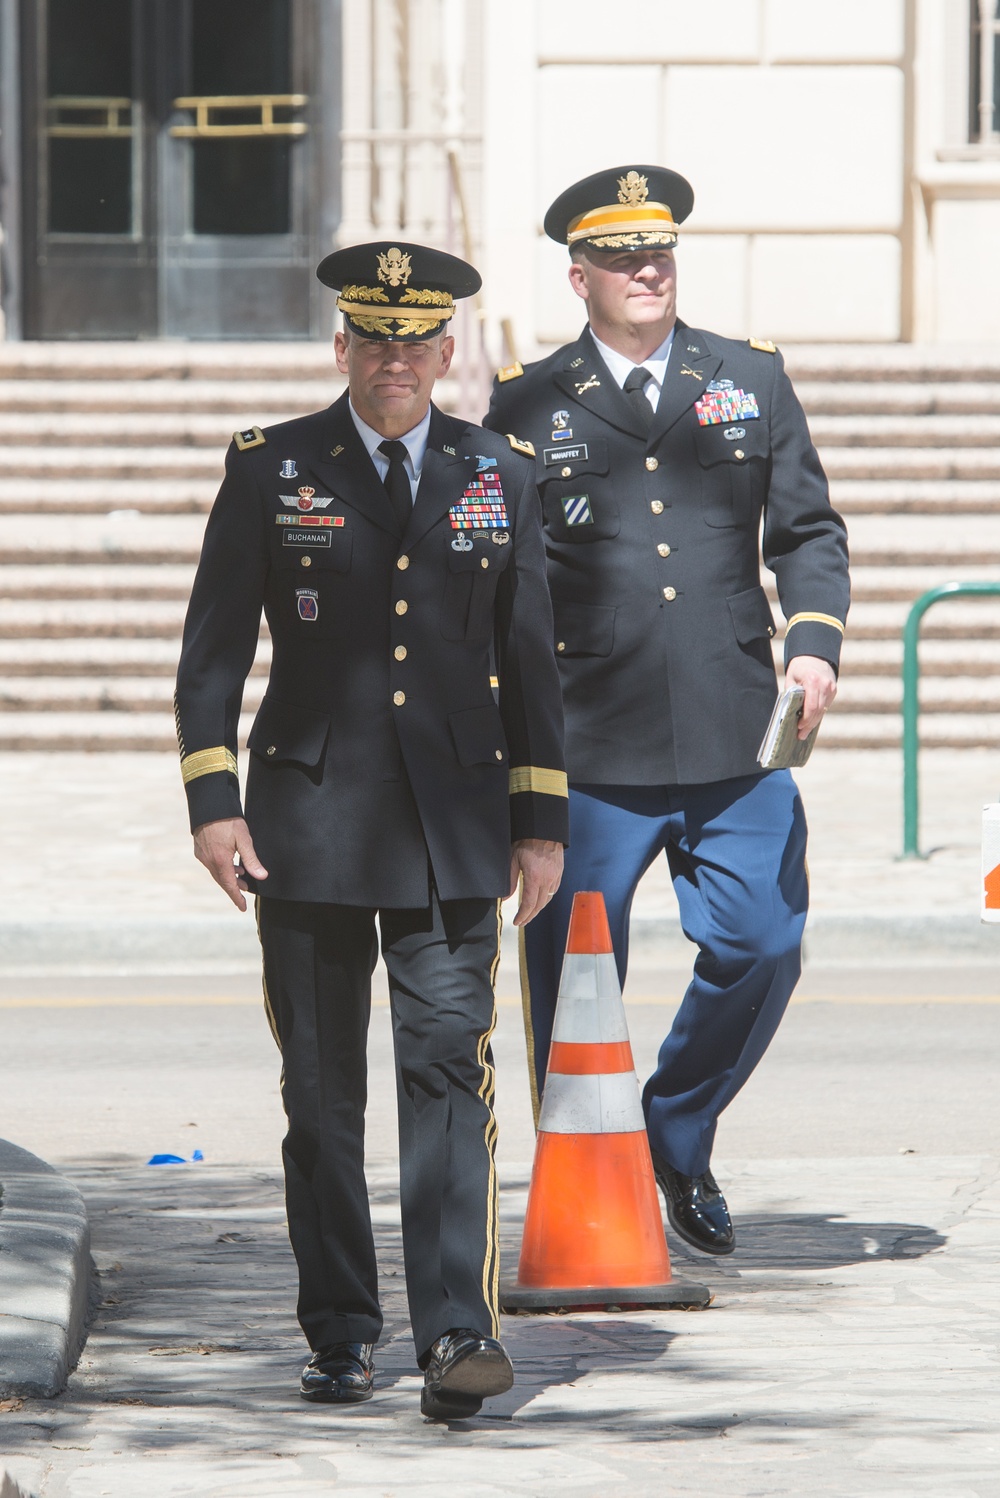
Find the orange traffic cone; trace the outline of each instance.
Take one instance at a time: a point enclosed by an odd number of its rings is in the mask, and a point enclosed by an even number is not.
[[[636,1306],[704,1307],[712,1299],[706,1286],[673,1280],[603,896],[583,891],[575,895],[561,979],[516,1283],[501,1287],[501,1308],[505,1311]]]

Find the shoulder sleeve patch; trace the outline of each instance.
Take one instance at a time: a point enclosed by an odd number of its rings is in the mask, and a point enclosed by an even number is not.
[[[240,451],[266,444],[266,439],[260,427],[255,426],[249,429],[233,433],[233,440]]]
[[[749,338],[748,340],[749,346],[757,350],[771,354],[777,353],[777,347],[772,341]]]
[[[523,366],[520,362],[515,362],[499,368],[497,372],[497,378],[500,384],[521,376],[525,373]]]
[[[529,457],[535,458],[535,450],[532,443],[526,440],[522,440],[511,434],[506,434],[508,442],[513,450]]]

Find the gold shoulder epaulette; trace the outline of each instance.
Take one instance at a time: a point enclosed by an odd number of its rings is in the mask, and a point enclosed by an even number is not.
[[[747,340],[751,348],[774,355],[777,351],[776,345],[772,341],[750,338]]]
[[[260,427],[255,426],[249,429],[233,433],[233,440],[240,451],[266,444],[266,439]]]
[[[516,362],[499,368],[497,372],[497,378],[499,382],[503,383],[523,375],[524,371],[523,365],[519,362]]]
[[[529,457],[535,458],[535,449],[530,441],[520,439],[512,434],[508,433],[507,438],[513,450]]]

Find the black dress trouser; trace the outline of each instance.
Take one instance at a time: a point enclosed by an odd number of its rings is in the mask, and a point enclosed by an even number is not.
[[[411,1326],[421,1364],[435,1339],[452,1328],[468,1327],[498,1336],[498,1251],[493,1062],[490,1041],[496,1019],[494,983],[499,954],[500,908],[497,900],[437,901],[425,909],[379,910],[382,954],[388,971],[396,1064],[403,1248]],[[374,909],[260,898],[257,903],[268,1016],[282,1053],[282,1098],[289,1125],[283,1148],[289,1233],[299,1272],[298,1320],[313,1350],[341,1341],[377,1342],[382,1324],[364,1161],[364,1118],[367,1095],[366,1045],[371,1003],[371,977],[378,955]]]

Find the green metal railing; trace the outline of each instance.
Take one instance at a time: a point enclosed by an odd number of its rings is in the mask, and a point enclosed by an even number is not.
[[[964,596],[1000,596],[1000,582],[958,582],[941,585],[926,592],[913,604],[904,627],[902,676],[904,837],[902,858],[917,859],[927,857],[919,851],[919,782],[918,778],[919,720],[919,658],[918,651],[922,618],[929,608],[943,599]]]

